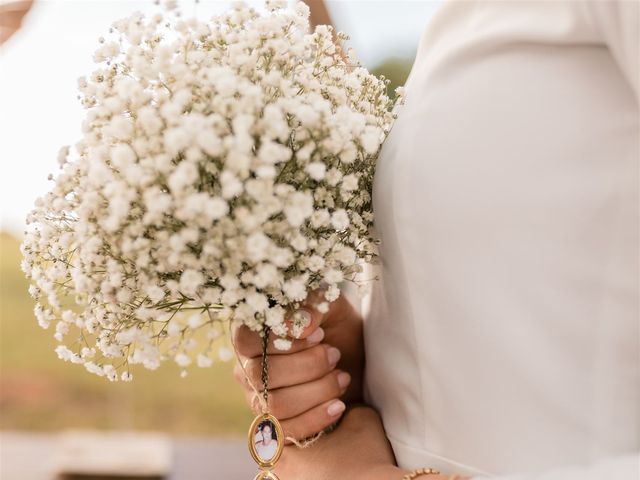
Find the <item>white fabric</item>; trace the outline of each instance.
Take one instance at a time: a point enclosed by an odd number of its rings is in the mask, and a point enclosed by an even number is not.
[[[638,479],[640,470],[639,181],[639,4],[635,1],[445,1],[425,29],[408,83],[406,103],[382,151],[374,185],[375,226],[382,240],[379,279],[364,307],[366,356],[365,399],[378,408],[400,467],[430,466],[446,472],[509,480]]]

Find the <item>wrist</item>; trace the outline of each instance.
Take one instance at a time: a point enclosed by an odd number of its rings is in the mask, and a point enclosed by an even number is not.
[[[404,475],[411,471],[389,464],[373,465],[368,471],[363,473],[357,480],[401,480]]]

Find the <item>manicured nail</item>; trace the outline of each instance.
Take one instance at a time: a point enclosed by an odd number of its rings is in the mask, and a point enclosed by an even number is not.
[[[313,344],[319,343],[324,337],[325,333],[323,329],[319,327],[318,329],[317,329],[310,335],[307,338],[308,343]]]
[[[310,312],[304,309],[297,309],[293,314],[293,319],[300,324],[305,327],[309,325],[311,322],[311,316]]]
[[[327,413],[331,416],[335,416],[341,413],[345,410],[346,406],[345,405],[342,401],[338,400],[336,400],[329,405],[327,409]]]
[[[306,327],[310,325],[312,320],[310,312],[304,309],[298,309],[293,313],[292,318],[292,333],[295,338],[299,338],[302,332]]]
[[[341,356],[341,351],[334,347],[329,347],[328,351],[327,352],[328,360],[331,365],[336,365]]]
[[[349,373],[345,372],[340,372],[337,377],[337,381],[341,389],[343,389],[348,386],[351,380],[351,377]]]

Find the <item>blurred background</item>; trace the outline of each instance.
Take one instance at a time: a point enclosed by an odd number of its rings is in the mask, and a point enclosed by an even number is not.
[[[211,369],[191,369],[187,378],[181,378],[178,369],[167,364],[154,372],[138,370],[132,383],[112,383],[87,373],[82,367],[57,360],[52,332],[40,329],[34,319],[26,282],[20,269],[19,246],[26,216],[36,197],[48,189],[47,175],[56,171],[56,156],[60,146],[77,142],[83,112],[77,99],[77,78],[93,70],[92,56],[100,35],[106,32],[113,21],[136,11],[154,11],[153,1],[104,0],[38,0],[32,3],[0,0],[2,38],[8,38],[0,48],[0,158],[4,167],[0,179],[0,461],[0,479],[5,480],[26,480],[46,477],[47,473],[30,473],[30,459],[38,448],[47,449],[55,440],[53,433],[73,429],[96,429],[100,431],[123,431],[158,432],[182,439],[184,455],[202,453],[201,462],[211,461],[209,439],[217,445],[234,445],[233,453],[224,454],[228,464],[234,454],[248,465],[243,472],[253,471],[245,446],[246,431],[253,417],[231,375],[233,362],[215,364]],[[362,63],[376,74],[383,74],[391,80],[390,90],[404,83],[412,64],[420,34],[440,1],[355,1],[324,1],[324,6],[336,28],[349,34],[351,46]],[[184,15],[205,18],[228,7],[229,1],[179,1]],[[322,2],[310,0],[310,6],[316,11],[323,8]],[[204,478],[193,472],[190,477],[186,474],[175,478]],[[247,2],[259,6],[263,2]]]

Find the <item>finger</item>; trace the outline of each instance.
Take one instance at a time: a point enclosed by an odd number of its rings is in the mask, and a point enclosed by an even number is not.
[[[323,316],[320,312],[308,306],[303,306],[293,312],[290,316],[285,319],[285,323],[289,339],[302,339],[306,338],[314,332],[321,324]]]
[[[308,292],[306,297],[298,309],[294,311],[284,320],[291,338],[306,338],[310,335],[322,324],[326,317],[326,314],[319,311],[316,307],[321,303],[326,301],[324,298],[325,289],[321,288]]]
[[[300,384],[319,379],[335,368],[340,356],[340,350],[327,344],[320,344],[289,355],[268,355],[268,389],[273,389]],[[245,359],[245,368],[248,378],[256,388],[262,390],[264,387],[262,383],[262,357]]]
[[[240,325],[233,333],[234,342],[239,353],[242,357],[249,358],[261,356],[263,351],[263,340],[259,333],[252,330],[245,325]],[[318,328],[303,339],[292,339],[291,348],[287,350],[280,350],[275,347],[274,342],[278,337],[270,333],[267,348],[267,354],[291,354],[308,348],[321,342],[324,338],[324,329]]]
[[[351,380],[350,375],[346,372],[336,369],[317,380],[288,387],[284,387],[269,391],[267,406],[270,412],[280,420],[287,419],[295,417],[320,404],[333,399],[341,397],[345,392]]]
[[[297,440],[301,440],[311,436],[319,432],[333,423],[341,416],[345,409],[345,404],[340,400],[336,399],[332,399],[321,404],[309,410],[294,418],[283,420],[281,424],[283,428],[285,439],[285,443],[293,443],[285,437],[292,437]]]
[[[267,405],[268,411],[281,420],[295,417],[326,401],[340,397],[344,394],[351,381],[350,373],[340,370],[335,370],[317,380],[289,387],[284,387],[269,391]],[[247,385],[244,385],[243,392],[247,403],[254,413],[258,414],[261,410],[262,403],[261,392],[256,392]]]

